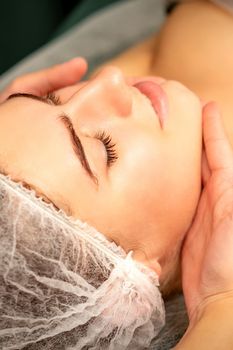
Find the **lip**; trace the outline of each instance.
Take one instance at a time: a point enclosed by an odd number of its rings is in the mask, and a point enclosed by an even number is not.
[[[159,120],[161,127],[162,129],[163,127],[165,122],[168,117],[168,99],[166,94],[162,88],[161,85],[155,82],[151,81],[140,81],[133,85],[136,88],[149,99],[152,105]]]

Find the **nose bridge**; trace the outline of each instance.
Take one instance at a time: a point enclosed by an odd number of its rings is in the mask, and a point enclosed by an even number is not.
[[[130,87],[126,83],[121,71],[117,68],[109,66],[104,69],[95,77],[90,81],[78,92],[73,96],[73,103],[80,107],[78,108],[80,109],[88,107],[88,109],[97,110],[103,110],[108,108],[121,117],[126,117],[131,114],[132,106],[132,95]]]
[[[127,117],[131,112],[132,108],[132,93],[130,87],[127,85],[122,73],[121,70],[115,67],[109,66],[102,72],[103,76],[103,80],[106,82],[103,85],[103,92],[107,97],[107,98],[112,105],[116,107],[121,116]],[[99,79],[101,80],[101,77]]]

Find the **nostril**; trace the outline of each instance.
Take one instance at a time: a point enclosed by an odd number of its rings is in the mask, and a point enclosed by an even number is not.
[[[132,98],[131,91],[124,92],[122,92],[119,94],[115,103],[116,108],[121,117],[126,117],[130,116],[132,111],[132,107],[133,103],[132,102]]]

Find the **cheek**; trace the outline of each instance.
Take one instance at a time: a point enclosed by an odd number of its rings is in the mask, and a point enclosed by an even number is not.
[[[150,151],[151,147],[148,148],[134,145],[133,149],[120,163],[113,174],[114,178],[113,186],[114,202],[118,204],[119,211],[120,209],[123,214],[125,219],[128,223],[133,222],[137,226],[141,222],[144,226],[149,220],[153,220],[158,213],[158,203],[163,194],[165,189],[162,175],[164,166],[163,157],[159,156],[158,152],[154,151],[155,152]],[[158,149],[153,142],[154,150]]]
[[[200,157],[196,156],[191,152],[180,152],[182,149],[182,145],[175,150],[174,144],[165,145],[161,144],[154,148],[160,151],[145,153],[139,150],[133,156],[129,156],[124,166],[124,172],[120,175],[116,177],[115,188],[115,201],[122,207],[118,207],[122,214],[121,219],[124,219],[130,229],[142,229],[145,233],[145,225],[153,227],[153,231],[162,232],[169,242],[176,237],[183,235],[187,229],[191,221],[194,214],[199,195],[200,187]]]

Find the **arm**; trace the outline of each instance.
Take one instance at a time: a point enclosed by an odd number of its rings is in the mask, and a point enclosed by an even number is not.
[[[220,300],[216,302],[209,305],[206,308],[199,317],[195,324],[189,327],[187,331],[179,343],[173,350],[209,350],[207,349],[216,350],[222,349],[227,350],[233,350],[233,294],[232,297]]]

